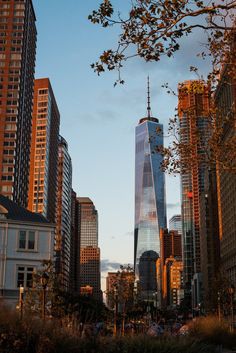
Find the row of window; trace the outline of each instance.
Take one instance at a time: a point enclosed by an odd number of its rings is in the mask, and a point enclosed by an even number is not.
[[[24,15],[24,11],[20,11],[16,10],[15,12],[14,10],[14,16],[19,16],[23,17]],[[0,16],[9,16],[10,12],[9,11],[1,10],[0,11]]]
[[[19,9],[17,10],[21,9],[25,9],[25,4],[14,4],[14,9]],[[0,4],[0,8],[3,9],[10,9],[11,5],[10,7],[10,4]]]

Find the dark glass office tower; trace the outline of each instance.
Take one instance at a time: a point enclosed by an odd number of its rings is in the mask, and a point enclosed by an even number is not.
[[[148,299],[152,297],[153,293],[157,291],[156,262],[160,255],[160,228],[166,228],[166,211],[165,188],[165,178],[164,173],[161,168],[163,158],[160,152],[158,152],[158,146],[163,146],[163,125],[159,123],[158,119],[151,116],[149,88],[148,82],[148,100],[147,117],[141,118],[136,129],[135,173],[135,212],[134,257],[135,275],[143,298]]]

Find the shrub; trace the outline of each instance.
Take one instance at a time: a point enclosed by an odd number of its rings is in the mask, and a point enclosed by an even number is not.
[[[209,343],[209,344],[220,345],[227,348],[232,348],[236,347],[236,334],[229,332],[229,327],[227,323],[223,320],[219,321],[216,316],[210,316],[206,317],[198,318],[189,324],[190,336],[191,336],[199,341]]]
[[[190,337],[179,338],[169,337],[162,337],[156,338],[144,336],[124,337],[117,338],[109,337],[97,337],[80,338],[72,335],[66,330],[62,328],[59,322],[55,321],[48,321],[44,322],[40,319],[29,316],[24,316],[23,320],[20,319],[18,314],[5,308],[0,308],[0,353],[93,353],[215,353],[215,347]]]

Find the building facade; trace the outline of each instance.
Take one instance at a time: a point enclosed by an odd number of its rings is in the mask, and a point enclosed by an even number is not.
[[[174,288],[170,281],[171,281],[170,273],[170,267],[174,263],[178,263],[178,267],[182,262],[182,245],[181,234],[176,231],[165,229],[161,229],[160,236],[160,243],[161,247],[160,256],[160,282],[159,287],[161,292],[160,295],[161,306],[164,307],[174,304],[171,300],[171,295],[170,294],[171,288]]]
[[[56,235],[55,242],[55,252],[56,256],[55,263],[56,272],[60,277],[60,282],[62,286],[65,290],[69,290],[70,284],[70,262],[71,240],[71,205],[72,177],[72,165],[71,158],[69,154],[68,147],[66,140],[61,136],[59,136],[58,163],[58,178],[57,201]]]
[[[100,250],[98,246],[98,214],[96,209],[93,203],[90,198],[86,197],[78,197],[78,212],[79,216],[78,220],[79,228],[80,256],[80,268],[79,283],[80,287],[84,287],[89,286],[93,288],[93,297],[98,300],[102,300],[100,272]]]
[[[13,0],[7,1],[0,0],[0,45],[1,49],[0,56],[0,159],[0,193],[10,198],[22,206],[27,207],[28,188],[30,161],[30,148],[31,134],[33,93],[36,47],[36,37],[37,35],[35,23],[36,20],[32,2],[31,0],[27,0],[23,2],[17,2]]]
[[[57,105],[50,82],[48,78],[35,79],[34,92],[33,117],[31,146],[30,153],[30,171],[29,186],[28,209],[33,212],[41,213],[43,215],[51,222],[56,222],[56,213],[57,181],[58,177],[57,173],[58,161],[58,152],[59,134],[60,116]]]
[[[236,289],[236,190],[235,157],[233,158],[231,170],[225,170],[219,162],[217,165],[217,183],[218,197],[219,231],[221,255],[221,264],[223,277],[226,277],[230,285],[234,285]],[[236,40],[234,35],[231,46],[231,50],[227,62],[223,64],[219,83],[215,93],[215,103],[217,111],[217,122],[220,126],[223,118],[223,138],[222,145],[226,147],[223,152],[225,158],[226,158],[230,161],[234,155],[229,148],[235,148],[236,128],[236,113],[235,109],[236,95],[235,59],[236,49]]]
[[[172,216],[169,220],[169,229],[172,230],[178,231],[179,234],[182,235],[182,216],[180,215],[176,215]]]
[[[166,228],[166,210],[165,187],[165,178],[164,173],[161,168],[161,164],[163,160],[162,154],[157,151],[163,146],[163,125],[159,123],[158,119],[151,116],[149,93],[148,88],[148,112],[147,117],[140,119],[138,126],[136,127],[135,170],[135,220],[134,243],[134,264],[136,280],[138,282],[143,298],[151,298],[157,289],[156,272],[156,262],[160,254],[160,228]]]
[[[212,167],[205,170],[205,189],[200,198],[200,233],[201,255],[201,268],[203,283],[203,303],[202,307],[207,312],[211,312],[218,306],[217,283],[219,280],[220,270],[220,246],[219,229],[218,208],[217,191],[216,172],[215,168]]]
[[[55,227],[42,216],[31,212],[18,205],[4,196],[0,195],[0,300],[6,303],[15,305],[19,298],[19,290],[21,285],[25,289],[32,287],[33,272],[42,266],[43,261],[53,261],[53,248]]]
[[[80,293],[82,293],[83,288],[88,287],[88,285],[91,289],[92,295],[95,299],[100,300],[102,299],[100,275],[100,249],[97,247],[88,246],[80,249],[80,275],[79,279],[80,287]]]
[[[205,152],[203,148],[210,130],[209,124],[210,96],[209,86],[203,81],[197,80],[193,81],[186,81],[179,85],[178,107],[180,127],[180,136],[181,142],[189,148],[189,154],[188,158],[192,158],[192,163],[181,172],[181,195],[182,209],[183,231],[183,250],[184,272],[185,294],[186,299],[192,300],[193,307],[197,306],[202,300],[203,293],[202,284],[201,261],[200,236],[200,197],[204,190],[204,182],[205,168],[201,162]],[[185,163],[185,157],[182,157],[182,163]],[[201,136],[200,142],[197,136]]]
[[[184,297],[183,284],[183,263],[181,259],[175,258],[171,256],[165,260],[165,262],[163,270],[163,276],[165,280],[164,292],[163,292],[165,300],[165,306],[173,308],[180,305],[181,301]]]
[[[80,265],[80,249],[79,226],[79,218],[78,207],[79,203],[78,201],[76,192],[72,189],[71,200],[71,238],[70,261],[70,292],[75,293],[79,293],[80,291],[79,281]]]

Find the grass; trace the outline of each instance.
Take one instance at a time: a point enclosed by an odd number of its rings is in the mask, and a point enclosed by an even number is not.
[[[120,338],[104,337],[95,338],[91,337],[82,339],[61,328],[60,324],[56,321],[44,322],[38,318],[26,317],[21,321],[17,314],[4,308],[0,308],[0,353],[216,353],[215,340],[205,339],[210,337],[213,333],[218,335],[219,331],[208,331],[204,333],[205,323],[198,321],[191,329],[191,335],[188,337],[168,337],[154,338],[146,336],[137,336]],[[199,337],[203,334],[203,337]]]
[[[206,317],[203,317],[191,322],[189,325],[190,331],[190,335],[193,339],[210,344],[217,345],[221,345],[226,348],[234,349],[236,346],[236,334],[229,331],[229,327],[228,323],[223,320],[219,321],[216,316],[210,316]]]

